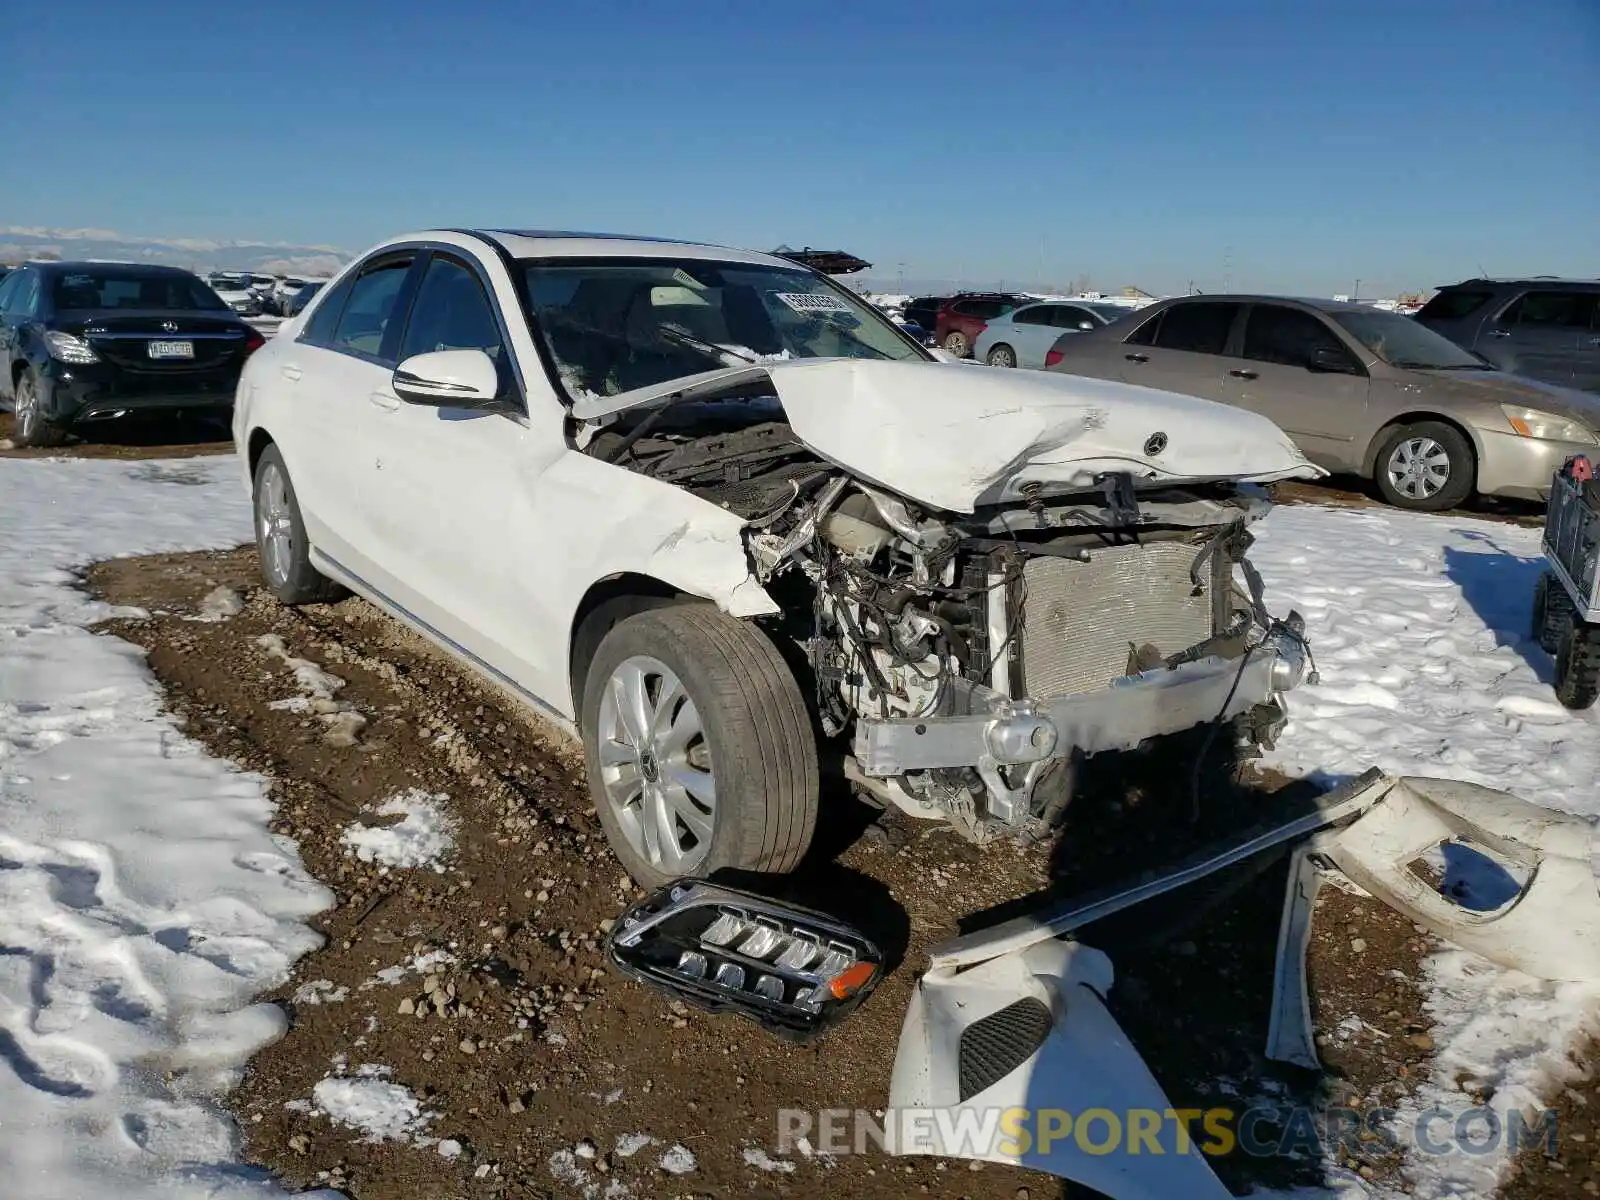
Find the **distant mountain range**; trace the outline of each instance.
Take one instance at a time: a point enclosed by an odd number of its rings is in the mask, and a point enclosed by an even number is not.
[[[268,273],[330,275],[350,259],[351,255],[335,246],[281,243],[131,236],[104,229],[61,229],[41,227],[0,226],[0,263],[20,261],[28,258],[93,259],[169,264],[201,272],[217,270],[253,270]]]

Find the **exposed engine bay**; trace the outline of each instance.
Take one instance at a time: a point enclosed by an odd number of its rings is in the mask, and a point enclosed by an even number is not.
[[[943,817],[977,842],[1005,833],[1041,836],[1058,823],[1070,798],[1079,758],[1211,722],[1246,751],[1271,743],[1286,719],[1280,693],[1300,682],[1309,655],[1296,617],[1278,622],[1267,611],[1260,578],[1245,556],[1253,539],[1247,527],[1271,509],[1263,488],[1233,481],[1151,488],[1124,472],[1106,472],[1092,493],[1028,489],[1022,501],[977,507],[970,515],[934,511],[858,477],[810,449],[793,432],[776,397],[758,394],[664,405],[604,427],[584,447],[587,453],[689,491],[744,518],[752,573],[786,612],[772,632],[803,648],[824,734],[849,741],[845,772],[867,797],[922,817]]]

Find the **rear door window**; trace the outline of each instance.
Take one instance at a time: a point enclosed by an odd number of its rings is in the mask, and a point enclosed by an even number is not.
[[[1597,297],[1593,292],[1541,290],[1527,292],[1508,308],[1498,321],[1502,326],[1535,329],[1589,329],[1594,315]]]
[[[1097,328],[1102,322],[1096,320],[1090,312],[1075,306],[1056,306],[1052,323],[1060,328],[1071,329],[1080,329],[1086,324]]]
[[[1224,354],[1232,326],[1241,306],[1232,302],[1197,302],[1176,304],[1164,312],[1153,343],[1158,348],[1216,355]]]
[[[1453,289],[1440,292],[1429,300],[1417,313],[1418,320],[1460,320],[1476,312],[1493,296],[1491,291],[1472,289]]]
[[[353,282],[353,277],[348,277],[325,296],[306,322],[298,340],[314,345],[329,346]]]
[[[409,258],[387,260],[365,270],[356,277],[340,316],[330,345],[330,349],[376,359],[381,359],[386,336],[396,315],[403,287],[413,262]]]

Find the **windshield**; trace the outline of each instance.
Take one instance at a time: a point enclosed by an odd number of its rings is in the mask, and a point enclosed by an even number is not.
[[[852,358],[926,361],[926,354],[870,305],[810,271],[692,259],[608,259],[525,263],[528,298],[535,320],[565,387],[573,396],[614,395],[723,367],[802,358]]]
[[[1473,355],[1410,317],[1375,309],[1370,311],[1336,310],[1328,314],[1342,327],[1386,363],[1399,368],[1446,370],[1486,370],[1491,369]]]
[[[216,310],[226,306],[196,278],[184,274],[157,275],[109,270],[105,271],[73,271],[59,275],[55,281],[52,295],[55,311],[125,309],[152,310]]]

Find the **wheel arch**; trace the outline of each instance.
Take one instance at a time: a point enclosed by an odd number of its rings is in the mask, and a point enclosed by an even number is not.
[[[275,445],[275,440],[266,429],[258,427],[251,431],[247,444],[247,466],[250,480],[254,480],[256,468],[261,456],[269,445]]]
[[[1381,446],[1386,437],[1399,427],[1425,422],[1434,422],[1454,428],[1466,438],[1474,454],[1474,475],[1483,459],[1483,447],[1480,439],[1470,426],[1457,418],[1431,410],[1417,410],[1396,415],[1390,418],[1375,432],[1368,445],[1362,461],[1362,473],[1365,478],[1372,479],[1376,477],[1376,460]]]
[[[636,572],[622,572],[605,577],[592,584],[581,599],[574,613],[568,640],[568,681],[575,718],[581,722],[584,689],[589,666],[607,633],[626,618],[650,609],[685,603],[710,602],[653,576]]]

